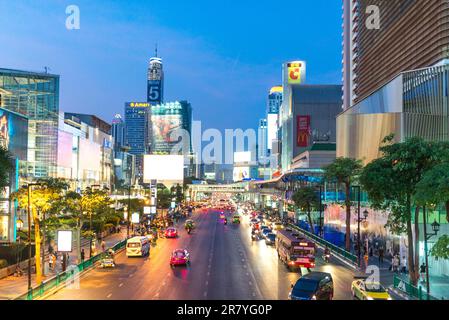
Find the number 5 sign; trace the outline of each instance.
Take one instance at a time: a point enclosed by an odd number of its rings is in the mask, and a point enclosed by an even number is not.
[[[159,104],[161,103],[161,81],[157,80],[151,80],[149,81],[148,82],[148,102]]]

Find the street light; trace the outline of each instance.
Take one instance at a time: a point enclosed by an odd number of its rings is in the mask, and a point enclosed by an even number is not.
[[[360,215],[361,207],[361,187],[359,186],[353,186],[354,189],[357,189],[357,200],[358,204],[357,211],[358,216],[357,218],[358,228],[357,233],[358,231],[357,240],[357,253],[358,257],[359,267],[361,267],[361,236],[360,223],[367,220],[369,212],[365,209],[363,213],[364,217],[363,219]]]
[[[17,260],[16,271],[17,273],[20,269],[19,265],[20,263],[20,255],[19,253],[21,240],[20,238],[20,234],[19,234],[18,238],[18,242],[19,242],[17,246],[17,251],[16,256],[17,254]],[[23,226],[24,222],[20,219],[19,218],[16,222],[16,228],[18,231],[18,233],[20,233]]]
[[[31,243],[31,197],[32,187],[35,186],[41,186],[41,184],[39,183],[31,183],[25,186],[28,190],[28,212],[27,216],[28,220],[28,288],[29,292],[32,288],[31,279],[31,258],[32,254]]]
[[[424,238],[424,246],[426,270],[426,278],[427,298],[429,301],[430,297],[430,284],[429,277],[428,258],[428,240],[437,235],[440,229],[440,224],[435,220],[431,225],[433,233],[427,233],[427,221],[426,208],[424,205],[423,210],[423,216]]]

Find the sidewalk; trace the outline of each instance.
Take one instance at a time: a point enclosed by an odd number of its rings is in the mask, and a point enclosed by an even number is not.
[[[20,277],[10,276],[0,280],[0,300],[6,300],[15,298],[28,291],[28,270],[24,270],[24,275]],[[111,234],[104,239],[107,248],[112,246],[122,240],[126,239],[126,228],[122,228],[120,233]],[[52,277],[62,270],[62,265],[61,258],[57,260],[55,270],[49,270],[48,261],[45,262],[46,275],[44,281]],[[82,247],[85,251],[85,259],[89,259],[89,247],[90,241],[87,239],[81,239]],[[73,251],[70,256],[68,265],[78,265],[77,256],[77,251]],[[101,242],[97,240],[96,248],[97,246],[97,252],[101,251]],[[34,272],[32,275],[32,286],[36,285]]]

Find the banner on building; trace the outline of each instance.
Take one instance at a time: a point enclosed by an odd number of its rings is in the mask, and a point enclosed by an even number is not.
[[[309,145],[310,129],[310,120],[311,120],[310,116],[297,116],[297,146],[300,147],[308,147]]]

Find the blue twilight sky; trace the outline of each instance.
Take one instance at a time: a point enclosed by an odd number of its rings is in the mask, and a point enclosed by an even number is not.
[[[153,55],[156,41],[164,62],[165,78],[165,100],[189,100],[194,110],[193,119],[203,121],[203,128],[254,128],[265,113],[267,93],[271,85],[281,84],[281,63],[293,59],[307,60],[307,83],[341,83],[341,0],[280,0],[276,1],[256,0],[76,0],[0,0],[0,67],[40,71],[48,65],[50,72],[61,75],[60,92],[60,108],[65,111],[96,114],[110,122],[115,113],[122,113],[126,101],[146,101],[146,76],[149,57]],[[81,29],[68,31],[65,27],[66,7],[72,4],[79,6],[81,15]]]

